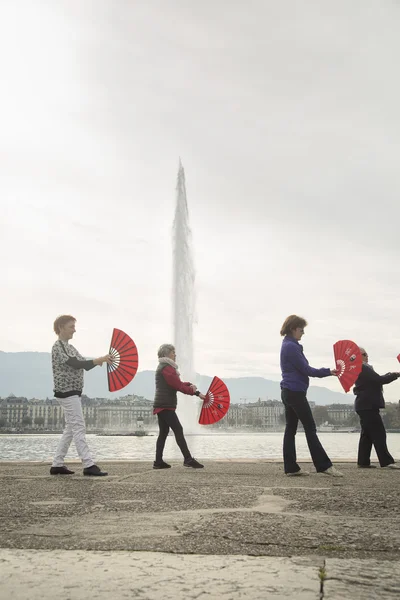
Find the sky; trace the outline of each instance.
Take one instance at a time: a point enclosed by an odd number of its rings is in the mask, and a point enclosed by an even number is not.
[[[399,307],[400,87],[398,76],[400,3],[390,0],[289,0],[201,0],[152,0],[129,2],[122,0],[6,0],[0,4],[0,46],[2,85],[0,100],[0,198],[1,204],[0,247],[3,257],[0,351],[50,351],[55,338],[51,325],[58,314],[68,313],[77,317],[75,344],[83,355],[94,356],[107,353],[113,326],[130,333],[139,348],[140,369],[155,369],[157,346],[172,339],[172,228],[179,157],[185,169],[196,270],[195,366],[199,373],[223,377],[260,376],[279,381],[280,326],[288,314],[302,314],[309,322],[302,344],[312,367],[334,366],[332,345],[339,339],[351,339],[368,350],[371,362],[379,373],[400,369],[396,357],[400,350]],[[386,387],[386,400],[400,399],[399,382]],[[339,381],[329,378],[311,382],[341,392]]]

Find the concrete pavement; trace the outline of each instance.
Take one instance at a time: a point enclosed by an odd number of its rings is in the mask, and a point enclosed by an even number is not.
[[[101,464],[111,475],[107,478],[84,478],[78,463],[74,476],[50,477],[49,465],[29,463],[0,463],[0,598],[57,598],[75,600],[82,598],[163,598],[292,598],[396,598],[400,592],[400,519],[397,507],[400,488],[400,472],[377,469],[360,471],[352,464],[339,465],[346,477],[335,479],[314,473],[309,477],[285,478],[281,463],[262,461],[220,462],[212,461],[202,470],[190,470],[175,462],[170,470],[154,471],[148,462]],[[306,463],[304,469],[313,470]]]

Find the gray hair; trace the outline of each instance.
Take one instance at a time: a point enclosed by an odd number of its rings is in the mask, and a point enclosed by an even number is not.
[[[159,347],[158,352],[158,358],[167,357],[171,352],[175,350],[175,347],[171,344],[163,344]]]

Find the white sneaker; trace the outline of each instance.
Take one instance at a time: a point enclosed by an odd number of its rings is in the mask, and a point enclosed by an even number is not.
[[[343,474],[333,466],[322,472],[320,473],[327,475],[334,477],[343,477]]]
[[[286,473],[286,476],[308,476],[311,474],[308,472],[302,471],[301,469],[298,471],[290,473]]]
[[[387,465],[381,468],[392,469],[398,470],[400,469],[400,465],[396,463],[392,463],[392,464]]]

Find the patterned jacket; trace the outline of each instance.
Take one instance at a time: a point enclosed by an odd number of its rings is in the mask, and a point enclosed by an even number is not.
[[[87,360],[80,354],[76,348],[67,342],[58,339],[54,344],[52,348],[52,365],[54,385],[54,396],[58,398],[64,398],[75,395],[81,396],[82,394],[84,379],[84,370],[89,370],[95,367],[93,360]]]

